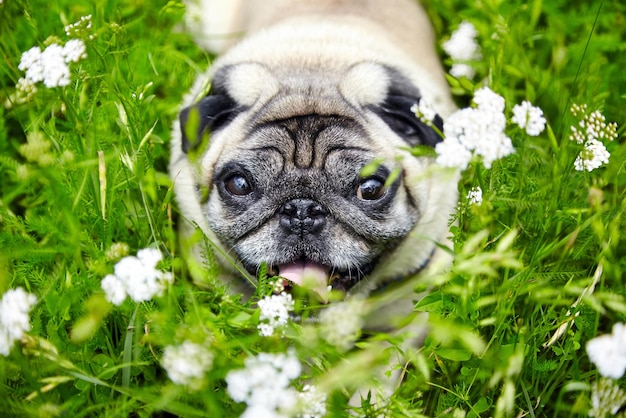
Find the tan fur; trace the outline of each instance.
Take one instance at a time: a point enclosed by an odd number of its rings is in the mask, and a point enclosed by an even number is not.
[[[433,44],[433,34],[424,12],[417,4],[409,0],[330,1],[258,0],[225,2],[204,0],[202,5],[207,11],[228,9],[245,11],[235,24],[218,29],[224,32],[247,31],[238,44],[217,60],[213,66],[198,82],[184,101],[186,107],[204,94],[202,90],[217,69],[240,63],[257,67],[247,68],[239,66],[235,70],[247,77],[233,75],[234,84],[231,91],[239,101],[252,105],[252,112],[266,105],[267,98],[275,96],[282,88],[292,92],[272,102],[271,117],[288,116],[307,101],[306,95],[317,97],[337,85],[353,92],[354,100],[366,102],[377,88],[370,88],[380,80],[367,78],[367,70],[362,76],[354,69],[346,74],[346,69],[363,62],[379,62],[402,70],[421,91],[426,100],[445,118],[454,108]],[[437,171],[425,175],[426,166],[419,162],[404,167],[415,182],[415,197],[426,202],[421,227],[414,230],[402,246],[386,260],[384,279],[410,270],[414,261],[426,258],[430,253],[433,241],[445,241],[447,219],[456,201],[456,177]],[[196,194],[188,177],[209,176],[215,161],[211,158],[203,159],[199,173],[181,154],[177,127],[173,131],[172,162],[171,168],[183,214],[200,226],[214,242],[219,243],[203,220],[205,216],[198,203],[189,200]],[[308,67],[324,70],[326,79],[319,83],[319,91],[298,93],[300,78],[291,76],[293,72]],[[232,129],[227,138],[216,135],[212,140],[212,158],[220,158],[221,149],[236,148],[236,139]],[[373,138],[383,138],[378,151],[390,160],[404,154],[397,150],[405,144],[388,144],[389,135],[372,133]],[[343,107],[341,103],[333,104],[332,99],[319,108],[319,100],[303,106],[316,106],[300,110],[301,114],[308,112],[333,113],[333,106]],[[212,33],[211,28],[200,25],[204,33],[195,32],[196,38],[208,40]],[[386,130],[379,120],[370,117],[372,129]],[[362,94],[357,91],[359,83],[367,87]],[[362,284],[370,288],[375,286],[375,281]],[[215,20],[213,13],[205,12],[205,16]],[[206,183],[211,178],[201,178]],[[264,63],[260,68],[255,62]],[[423,241],[432,241],[424,246]]]

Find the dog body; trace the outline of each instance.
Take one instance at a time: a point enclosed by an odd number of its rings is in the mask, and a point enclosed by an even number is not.
[[[188,237],[196,224],[216,247],[224,278],[237,291],[250,294],[252,288],[241,280],[241,269],[253,275],[262,263],[295,284],[309,286],[320,293],[328,286],[354,294],[366,294],[393,280],[414,275],[441,255],[436,244],[446,241],[449,218],[456,204],[458,174],[432,166],[432,158],[413,156],[408,149],[416,145],[432,146],[440,140],[441,120],[455,110],[435,49],[432,30],[423,10],[411,0],[296,0],[204,1],[189,4],[189,26],[199,44],[222,53],[207,73],[201,76],[184,100],[180,123],[174,124],[170,170],[180,210],[185,220],[182,233]],[[433,127],[416,118],[411,106],[425,100],[438,114]],[[193,251],[202,258],[202,245],[194,245]]]

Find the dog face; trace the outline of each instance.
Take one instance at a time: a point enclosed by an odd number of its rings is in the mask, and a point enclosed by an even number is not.
[[[328,286],[347,291],[386,261],[392,260],[399,271],[390,274],[410,274],[424,264],[434,247],[433,238],[427,230],[441,208],[433,193],[454,194],[452,190],[434,190],[438,183],[428,173],[431,159],[412,156],[408,149],[416,145],[432,146],[442,139],[435,129],[416,118],[410,107],[421,100],[420,91],[398,69],[365,60],[342,68],[311,70],[274,67],[250,62],[221,66],[214,72],[210,93],[183,110],[180,116],[180,159],[190,161],[194,194],[178,200],[194,199],[198,204],[190,216],[209,233],[253,275],[264,262],[274,272],[296,284],[307,284],[320,291]],[[442,132],[442,119],[436,116],[433,127]],[[402,253],[408,251],[414,259],[404,262]]]

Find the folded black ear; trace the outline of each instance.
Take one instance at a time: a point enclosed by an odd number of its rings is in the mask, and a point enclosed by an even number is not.
[[[224,126],[234,118],[240,108],[228,95],[209,95],[200,100],[199,102],[182,110],[179,116],[180,127],[182,136],[182,150],[186,153],[200,145],[204,134],[208,132],[213,132]]]
[[[419,103],[420,98],[400,95],[388,95],[384,103],[370,107],[390,128],[406,141],[410,146],[421,145],[434,146],[443,140],[441,134],[443,131],[443,120],[439,115],[435,115],[431,123],[426,123],[418,118],[412,108]]]

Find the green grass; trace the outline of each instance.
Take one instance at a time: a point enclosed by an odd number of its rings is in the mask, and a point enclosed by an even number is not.
[[[284,352],[292,346],[305,367],[303,374],[328,392],[328,416],[346,416],[346,390],[394,350],[381,350],[383,342],[399,347],[403,335],[374,335],[357,344],[361,349],[346,353],[321,339],[313,326],[289,325],[283,338],[258,336],[258,311],[218,288],[202,289],[192,285],[176,234],[177,211],[167,173],[169,130],[184,92],[211,60],[180,28],[184,7],[176,1],[162,5],[118,0],[95,2],[62,0],[56,3],[5,0],[0,6],[0,99],[4,105],[22,74],[18,69],[21,53],[36,45],[45,46],[52,36],[66,42],[63,26],[91,13],[94,39],[86,41],[88,58],[72,65],[72,82],[67,87],[47,89],[42,84],[28,102],[0,107],[0,293],[21,286],[40,299],[31,312],[32,329],[7,357],[0,356],[0,416],[148,416],[168,413],[183,416],[235,416],[246,408],[229,398],[224,380],[228,371],[242,367],[245,358],[260,352]],[[586,416],[590,405],[590,386],[600,377],[584,351],[585,342],[626,320],[626,242],[626,145],[623,137],[626,91],[626,6],[618,1],[484,1],[428,1],[437,35],[443,40],[462,20],[468,20],[477,27],[484,60],[477,64],[477,83],[450,81],[459,104],[466,107],[476,86],[485,84],[506,98],[509,115],[512,105],[526,99],[543,109],[550,127],[538,137],[529,137],[512,127],[508,132],[518,152],[494,164],[491,170],[472,164],[458,185],[461,197],[454,234],[455,262],[450,272],[424,279],[436,287],[415,309],[430,312],[431,333],[421,350],[408,353],[414,364],[406,370],[405,381],[381,412],[389,416]],[[117,308],[106,301],[99,283],[119,258],[108,251],[115,243],[125,243],[129,253],[155,245],[166,255],[161,267],[173,272],[177,280],[162,297],[138,305],[128,300]],[[570,126],[578,122],[568,110],[573,103],[586,104],[619,124],[620,137],[606,146],[612,154],[609,165],[591,172],[576,172],[573,165],[581,147],[568,139]],[[172,383],[160,365],[163,348],[187,339],[209,344],[215,361],[196,391]],[[481,185],[485,197],[482,206],[470,205],[464,197],[472,187]],[[572,325],[549,346],[545,346],[562,323]],[[355,414],[377,416],[376,405],[365,406]],[[598,284],[577,302],[600,268]],[[217,272],[207,268],[209,279]],[[624,378],[616,382],[626,389]]]

